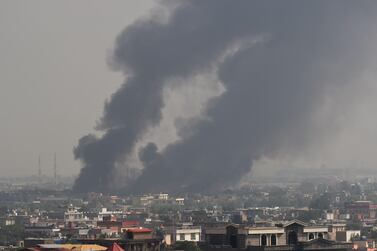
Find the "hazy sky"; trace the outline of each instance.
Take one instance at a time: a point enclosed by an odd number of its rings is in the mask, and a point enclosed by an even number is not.
[[[53,173],[53,153],[57,152],[59,175],[79,174],[81,164],[73,158],[73,150],[82,136],[91,133],[103,113],[104,102],[124,83],[123,72],[110,69],[108,61],[114,47],[116,37],[137,18],[149,15],[149,11],[157,3],[152,0],[123,0],[101,1],[97,0],[67,1],[36,0],[31,1],[1,0],[0,5],[0,174],[15,176],[38,174],[38,155],[42,158],[42,172],[50,177]],[[358,13],[348,10],[351,16],[344,15],[333,5],[335,15],[324,21],[324,25],[309,22],[304,24],[321,31],[331,23],[335,28],[316,40],[308,41],[312,48],[321,48],[327,37],[336,44],[336,37],[351,38],[338,41],[346,49],[339,54],[351,60],[343,62],[336,57],[337,50],[330,50],[335,56],[325,60],[325,73],[332,77],[326,80],[330,82],[348,82],[345,86],[323,84],[324,99],[315,100],[316,109],[300,132],[281,133],[295,136],[284,138],[292,147],[280,147],[275,154],[268,156],[281,165],[316,167],[324,165],[350,168],[361,166],[375,168],[377,164],[377,119],[375,112],[377,105],[377,69],[375,47],[377,38],[376,17],[365,8]],[[186,70],[187,57],[191,55],[191,45],[207,45],[199,39],[209,34],[205,28],[200,34],[203,21],[208,19],[209,31],[218,31],[217,35],[222,37],[224,29],[231,27],[225,17],[230,12],[228,8],[213,9],[212,2],[192,1],[194,8],[178,13],[173,22],[165,26],[157,22],[135,25],[118,40],[120,58],[118,64],[136,62],[136,66],[144,66],[143,55],[147,58],[156,52],[155,65],[165,66],[168,73],[179,78],[168,79],[175,83],[180,81],[185,83],[174,88],[165,88],[163,93],[162,120],[158,122],[160,128],[143,136],[141,146],[145,146],[147,142],[157,143],[160,150],[176,139],[175,126],[185,128],[187,120],[179,120],[183,114],[187,117],[196,116],[205,101],[219,91],[218,76],[209,70],[196,75],[192,73],[182,76],[169,69],[182,64],[181,70]],[[302,46],[300,57],[305,55],[306,36],[301,36],[302,31],[312,33],[294,19],[282,18],[288,22],[265,22],[272,37],[266,39],[266,43],[277,34],[283,35],[282,46],[276,42],[274,49],[289,59],[290,53],[284,54],[287,48],[297,51],[294,43],[291,49],[291,40]],[[246,60],[244,72],[246,81],[249,77],[250,62],[255,58],[248,54],[238,53],[243,57],[251,56]],[[132,37],[139,34],[148,41],[140,45],[141,50],[131,50],[138,47],[138,43],[132,44]],[[156,40],[168,53],[175,45],[178,52],[171,57],[167,54],[156,50]],[[295,141],[296,135],[310,139],[304,147]],[[286,17],[290,17],[298,12],[288,6]],[[219,44],[216,37],[209,36],[210,45]],[[238,16],[237,10],[227,18],[234,22]],[[253,168],[265,168],[257,161],[264,156],[260,154]],[[200,57],[211,51],[204,47]],[[312,54],[304,59],[312,63]],[[166,56],[166,64],[157,56]],[[300,37],[296,42],[289,34]],[[293,33],[278,33],[282,29]],[[359,51],[350,49],[355,44]],[[243,15],[249,17],[248,8]],[[249,136],[248,127],[243,132]],[[338,67],[343,70],[336,75]],[[170,59],[179,59],[174,64]],[[248,33],[249,23],[244,30]],[[201,5],[208,5],[204,11]],[[122,47],[122,40],[128,46]],[[241,27],[238,22],[233,27]],[[148,95],[144,97],[148,105]],[[196,18],[195,13],[204,19]],[[271,168],[275,166],[266,161]],[[272,149],[276,144],[272,140]],[[219,25],[218,20],[225,22]],[[233,70],[242,69],[236,66]],[[261,21],[265,18],[261,13]]]
[[[73,158],[72,150],[81,136],[89,132],[95,125],[103,109],[103,103],[117,88],[123,81],[122,73],[111,71],[106,60],[112,49],[115,38],[125,27],[139,17],[145,15],[155,2],[148,0],[113,0],[110,5],[108,1],[87,0],[79,1],[28,1],[2,0],[0,4],[0,173],[4,176],[10,175],[15,176],[36,174],[38,169],[38,155],[41,155],[42,172],[47,175],[52,175],[53,153],[57,153],[59,172],[62,175],[78,174],[80,165]]]

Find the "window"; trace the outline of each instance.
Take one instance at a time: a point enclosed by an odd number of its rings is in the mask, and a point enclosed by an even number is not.
[[[180,240],[184,241],[185,239],[185,235],[184,234],[180,234]]]
[[[322,239],[323,238],[323,234],[321,233],[319,233],[318,236],[318,238]]]
[[[272,235],[271,236],[271,246],[276,246],[277,242],[277,239],[275,234],[274,234]]]
[[[267,236],[266,235],[262,235],[261,238],[261,246],[267,246]]]
[[[310,239],[308,240],[313,240],[314,238],[314,234],[312,233],[310,233],[308,238]]]
[[[196,240],[196,234],[195,233],[191,233],[191,240]]]

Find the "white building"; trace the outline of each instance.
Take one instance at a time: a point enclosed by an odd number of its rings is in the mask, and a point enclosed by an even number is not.
[[[175,242],[182,241],[199,242],[201,239],[201,234],[202,232],[201,227],[183,227],[185,228],[176,229],[175,234]]]
[[[346,230],[344,231],[340,231],[336,233],[336,241],[351,242],[353,238],[360,237],[361,235],[361,231],[359,230]]]
[[[176,242],[186,241],[193,242],[197,242],[202,241],[202,230],[200,226],[182,226],[178,227],[169,227],[165,229],[164,240],[167,245],[170,245],[175,243]]]
[[[121,211],[108,211],[107,208],[102,208],[100,212],[98,214],[98,219],[99,221],[103,221],[103,217],[110,216],[118,216],[118,217],[123,215],[123,212]]]
[[[64,222],[67,223],[69,222],[74,223],[84,222],[88,220],[88,218],[84,216],[83,212],[81,212],[77,209],[80,209],[72,206],[74,205],[70,205],[67,210],[64,214]]]
[[[176,200],[175,200],[178,205],[184,205],[184,203],[185,199],[183,198],[176,198]]]
[[[161,194],[157,194],[159,195],[157,196],[159,200],[168,200],[169,196],[168,194],[164,193],[159,193]]]

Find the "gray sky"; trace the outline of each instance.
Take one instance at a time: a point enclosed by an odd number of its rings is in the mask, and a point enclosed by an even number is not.
[[[37,174],[37,157],[41,154],[43,174],[52,175],[53,153],[57,153],[59,170],[59,174],[64,175],[78,174],[81,164],[74,160],[72,151],[81,137],[94,131],[94,127],[103,114],[103,104],[119,87],[124,81],[123,73],[111,70],[107,63],[117,37],[127,25],[131,24],[136,18],[146,15],[155,4],[152,0],[125,0],[99,1],[95,0],[71,1],[30,1],[2,0],[0,6],[0,170],[3,176],[11,175],[16,176]],[[310,143],[302,147],[293,140],[285,139],[293,149],[284,146],[275,154],[269,157],[279,164],[311,167],[325,165],[351,168],[363,165],[374,168],[377,166],[377,120],[375,113],[377,98],[375,48],[377,33],[375,26],[371,25],[375,20],[375,15],[370,15],[359,23],[355,22],[355,26],[345,25],[351,31],[356,31],[352,41],[359,45],[358,37],[365,40],[367,56],[360,62],[345,61],[354,64],[341,69],[350,69],[356,72],[351,78],[343,72],[336,80],[350,82],[345,88],[325,84],[325,99],[307,121],[311,125],[303,128],[300,136],[310,135]],[[171,82],[185,82],[175,89],[164,89],[164,101],[166,105],[162,111],[162,120],[159,128],[146,134],[142,140],[142,147],[148,142],[158,143],[160,150],[175,140],[175,124],[182,114],[195,117],[201,109],[201,104],[210,96],[217,92],[217,77],[210,72],[204,72],[196,76],[190,75]],[[187,27],[189,32],[182,31],[183,35],[192,33],[191,23],[187,24],[187,18],[183,15],[183,19],[177,19],[177,31]],[[182,43],[175,43],[173,39],[172,45],[165,46],[164,33],[160,33],[161,46],[169,51],[171,46],[176,45],[179,49]],[[141,29],[141,35],[152,38],[144,44],[154,43],[155,34],[150,33],[148,29]],[[135,56],[136,62],[140,57],[140,51],[128,50],[126,56]],[[201,27],[201,19],[191,15],[193,26]],[[223,34],[223,26],[214,23],[220,34]],[[256,162],[254,168],[264,169],[263,163]],[[151,54],[148,45],[144,50],[147,57]],[[217,15],[212,6],[208,6],[209,12]],[[348,30],[344,29],[339,31],[340,34],[348,34]],[[330,24],[339,19],[331,16]],[[295,27],[300,30],[300,23],[293,23]],[[143,26],[134,25],[134,32]],[[186,43],[186,36],[178,36]],[[207,13],[203,10],[203,18],[207,18]],[[201,13],[202,7],[194,10]],[[187,67],[184,60],[182,70]],[[286,135],[297,135],[295,131]],[[132,32],[125,39],[132,38]],[[270,168],[275,166],[267,161]],[[334,66],[326,65],[326,70]],[[177,32],[167,33],[175,36]],[[198,1],[198,5],[207,3]],[[249,78],[247,70],[244,75]],[[199,40],[187,39],[190,42]],[[208,80],[213,77],[212,83]],[[346,44],[351,47],[352,43]]]
[[[102,113],[104,101],[112,94],[123,81],[122,73],[112,71],[107,64],[107,58],[113,47],[115,37],[129,24],[139,17],[145,15],[155,2],[148,0],[113,0],[110,5],[108,1],[87,0],[83,1],[28,1],[2,0],[0,4],[0,169],[2,176],[10,175],[15,176],[36,174],[38,155],[41,155],[43,174],[52,175],[52,158],[53,152],[57,153],[60,175],[78,174],[80,165],[73,158],[72,150],[80,137],[91,130]]]

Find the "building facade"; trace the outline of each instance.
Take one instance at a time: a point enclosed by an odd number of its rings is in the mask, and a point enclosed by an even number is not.
[[[207,244],[211,246],[219,246],[233,248],[244,249],[250,247],[274,247],[293,246],[319,239],[329,240],[329,230],[328,226],[310,226],[303,222],[295,220],[282,225],[279,225],[271,227],[248,227],[237,225],[230,225],[223,227],[209,228],[205,230],[205,239]]]

